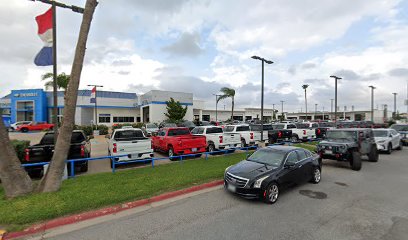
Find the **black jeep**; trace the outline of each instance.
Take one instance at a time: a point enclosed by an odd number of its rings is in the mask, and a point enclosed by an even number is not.
[[[317,145],[317,149],[318,153],[322,159],[330,159],[340,161],[348,161],[352,169],[357,171],[361,169],[362,164],[361,155],[368,155],[369,161],[376,162],[378,161],[378,152],[376,144],[373,135],[372,129],[364,129],[352,128],[350,129],[343,129],[329,130],[326,134],[326,138]]]

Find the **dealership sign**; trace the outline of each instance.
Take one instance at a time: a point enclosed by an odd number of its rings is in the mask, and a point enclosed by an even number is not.
[[[14,97],[37,97],[38,95],[38,93],[18,93],[14,94]]]

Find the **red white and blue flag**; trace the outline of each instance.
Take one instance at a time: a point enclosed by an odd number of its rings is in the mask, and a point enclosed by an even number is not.
[[[53,56],[52,52],[53,40],[53,15],[52,8],[51,8],[43,14],[38,16],[35,18],[38,25],[38,34],[41,39],[44,43],[44,47],[41,50],[36,56],[34,60],[34,63],[38,66],[46,66],[53,65]]]
[[[96,101],[96,87],[95,87],[91,90],[91,94],[90,103],[95,103]]]

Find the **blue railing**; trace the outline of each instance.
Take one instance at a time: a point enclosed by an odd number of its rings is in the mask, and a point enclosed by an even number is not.
[[[209,155],[214,155],[218,153],[230,154],[238,150],[243,150],[247,152],[247,156],[249,155],[248,150],[255,150],[259,147],[256,145],[254,146],[231,148],[223,150],[191,154],[181,155],[170,157],[147,158],[145,159],[125,161],[115,161],[116,158],[124,157],[128,157],[129,154],[110,156],[94,157],[90,158],[70,159],[65,161],[66,163],[70,163],[70,173],[69,177],[71,178],[75,177],[75,162],[92,161],[96,161],[108,159],[112,159],[112,173],[116,173],[116,166],[134,163],[143,163],[150,162],[153,169],[155,165],[155,161],[166,160],[172,160],[177,159],[181,164],[185,158],[192,157],[200,155],[200,156],[205,155],[205,160],[208,160]],[[38,163],[34,163],[22,164],[23,167],[40,166],[48,165],[50,162],[40,162]],[[295,143],[288,141],[283,141],[278,143],[268,144],[271,145],[284,145],[286,144],[291,145]],[[320,141],[320,138],[319,139],[309,141],[307,142]]]

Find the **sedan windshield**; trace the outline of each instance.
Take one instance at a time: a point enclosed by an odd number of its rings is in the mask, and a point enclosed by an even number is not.
[[[388,136],[388,132],[384,130],[382,131],[373,131],[374,137],[386,137]]]
[[[357,135],[355,131],[328,131],[326,135],[327,138],[330,139],[355,139]]]
[[[273,166],[277,167],[281,165],[284,159],[286,152],[273,149],[268,149],[264,148],[257,151],[250,156],[247,160],[250,161],[256,162]]]
[[[224,128],[224,131],[227,132],[233,132],[235,128],[235,126],[228,126]]]

